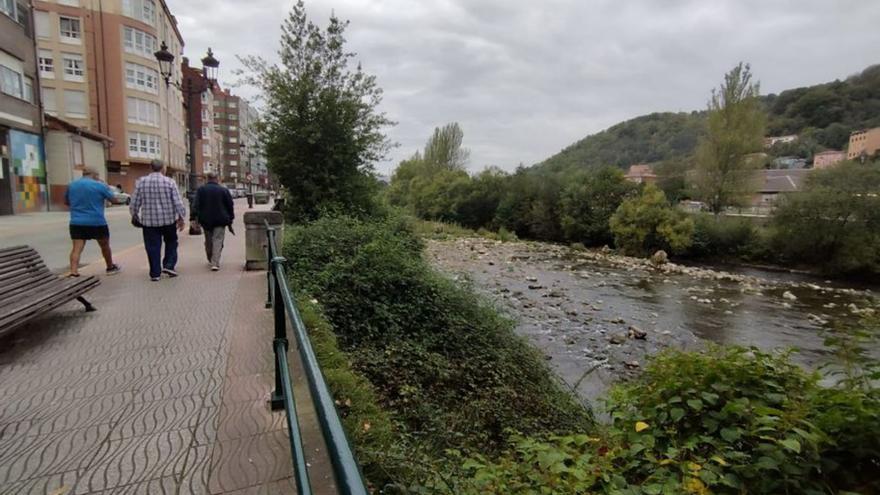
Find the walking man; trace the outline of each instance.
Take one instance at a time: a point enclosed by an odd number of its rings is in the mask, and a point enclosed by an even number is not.
[[[143,239],[149,263],[149,273],[151,281],[159,281],[162,273],[174,278],[178,275],[176,271],[178,238],[177,231],[183,230],[186,211],[175,182],[163,174],[164,166],[162,160],[152,160],[151,165],[152,173],[137,180],[130,206],[130,212],[132,216],[132,223],[141,225],[143,230]],[[161,257],[163,241],[165,245],[164,257]]]
[[[190,220],[198,223],[203,227],[206,256],[213,272],[219,270],[220,260],[223,247],[226,227],[230,228],[234,219],[234,204],[231,194],[228,189],[217,182],[217,174],[213,172],[206,172],[207,183],[197,190],[192,207]]]
[[[114,275],[120,272],[120,267],[113,262],[109,239],[109,230],[105,216],[104,207],[105,201],[117,202],[115,195],[108,185],[99,180],[99,174],[94,170],[88,167],[83,169],[83,176],[70,184],[65,194],[65,204],[69,206],[70,212],[70,219],[69,230],[72,241],[72,249],[70,255],[70,270],[68,276],[79,277],[78,269],[81,255],[87,240],[94,239],[98,243],[105,261],[107,275]]]

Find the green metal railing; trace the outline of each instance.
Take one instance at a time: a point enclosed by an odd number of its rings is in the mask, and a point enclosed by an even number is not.
[[[273,345],[276,359],[275,386],[271,401],[272,410],[285,409],[297,488],[300,495],[310,495],[312,491],[308,475],[292,390],[287,354],[288,347],[287,324],[289,320],[294,333],[305,373],[334,472],[339,494],[346,495],[367,495],[367,491],[359,468],[335,407],[334,401],[321,371],[309,339],[308,334],[292,297],[284,267],[285,258],[279,255],[276,242],[276,230],[266,222],[267,236],[267,251],[269,267],[267,271],[268,290],[266,307],[273,309],[275,334]]]

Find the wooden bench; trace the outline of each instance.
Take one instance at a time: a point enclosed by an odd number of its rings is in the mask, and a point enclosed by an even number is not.
[[[97,277],[78,277],[62,278],[50,272],[38,253],[33,248],[26,246],[19,246],[0,249],[0,336],[53,309],[75,299],[84,305],[87,312],[96,309],[81,295],[99,285]]]

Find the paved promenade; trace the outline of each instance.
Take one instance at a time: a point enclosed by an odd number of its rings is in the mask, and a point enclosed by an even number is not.
[[[201,237],[181,236],[179,278],[149,282],[144,250],[137,246],[116,253],[124,272],[107,278],[100,262],[82,269],[83,275],[98,274],[103,284],[86,296],[99,310],[86,314],[78,303],[71,303],[0,340],[0,494],[262,494],[295,493],[284,412],[270,412],[266,402],[273,385],[272,326],[271,311],[264,309],[265,272],[244,272],[244,227],[239,219],[244,210],[238,205],[237,237],[228,236],[221,271],[212,273],[204,257]],[[294,383],[307,453],[311,456],[312,481],[317,493],[334,493],[331,474],[306,388],[299,377]],[[294,375],[301,377],[295,351],[290,353]]]

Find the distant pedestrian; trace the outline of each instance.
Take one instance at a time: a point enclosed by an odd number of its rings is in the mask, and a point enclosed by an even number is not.
[[[113,275],[119,273],[121,268],[113,262],[109,239],[109,228],[104,214],[105,201],[118,202],[114,193],[108,185],[100,181],[99,174],[93,169],[85,167],[81,178],[70,183],[65,194],[65,204],[69,206],[70,212],[70,220],[69,229],[72,245],[69,276],[74,277],[79,277],[78,269],[81,255],[87,240],[94,239],[98,243],[105,261],[107,275]]]
[[[217,174],[213,172],[206,172],[207,183],[201,186],[196,192],[192,207],[190,220],[199,223],[203,229],[206,256],[213,272],[219,270],[226,229],[232,230],[231,226],[235,217],[233,199],[228,189],[217,182]]]
[[[163,273],[173,278],[179,274],[174,270],[177,263],[178,231],[183,230],[185,223],[186,211],[176,184],[173,180],[163,175],[164,165],[161,160],[152,160],[151,165],[152,173],[137,180],[130,205],[130,212],[132,216],[132,223],[141,225],[143,230],[143,239],[149,263],[149,273],[151,281],[158,281]],[[162,257],[162,244],[164,240],[165,246],[164,257]]]

